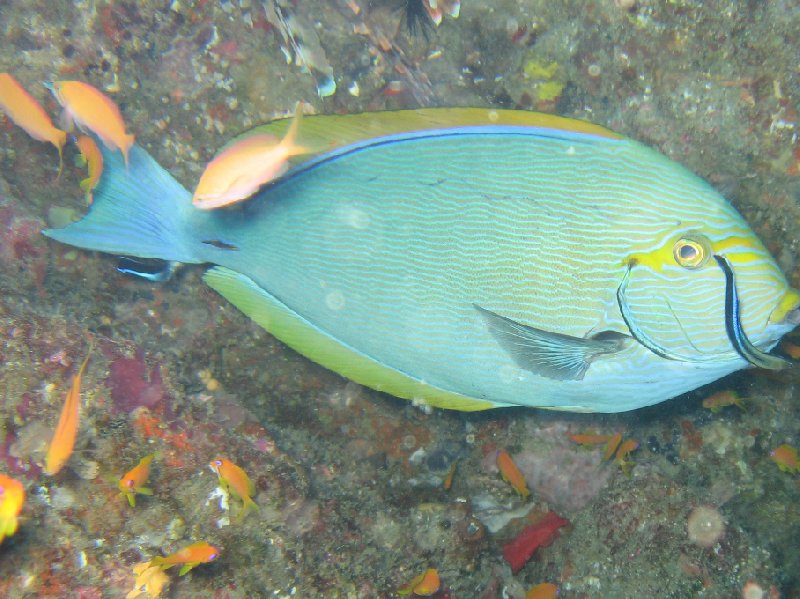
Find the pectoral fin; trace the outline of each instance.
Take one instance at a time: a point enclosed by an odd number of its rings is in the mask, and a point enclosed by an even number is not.
[[[540,376],[557,380],[581,380],[592,362],[600,356],[622,351],[631,337],[614,331],[603,331],[588,338],[581,338],[543,330],[519,323],[478,306],[474,305],[484,318],[492,334],[503,349],[509,353],[519,367]]]

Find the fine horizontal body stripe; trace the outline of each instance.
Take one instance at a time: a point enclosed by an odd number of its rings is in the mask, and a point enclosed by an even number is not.
[[[206,280],[251,317],[300,352],[357,381],[407,398],[421,392],[431,404],[476,410],[494,405],[527,405],[569,410],[615,412],[659,402],[760,360],[791,324],[770,317],[794,309],[783,274],[739,214],[704,181],[651,149],[588,123],[513,111],[433,110],[307,118],[298,130],[297,144],[325,149],[295,162],[288,174],[266,186],[257,196],[233,209],[203,212],[181,207],[159,225],[152,222],[161,209],[152,205],[140,213],[142,238],[162,240],[130,253],[218,265]],[[53,236],[80,246],[80,228],[99,240],[83,245],[108,251],[112,245],[98,223],[107,203],[130,193],[113,156],[109,156],[110,179],[101,181],[89,222]],[[700,236],[705,257],[692,269],[678,263],[675,252],[684,239]],[[134,148],[131,169],[142,181],[158,169]],[[735,284],[739,321],[726,317],[726,293]],[[725,274],[713,256],[722,256],[733,274]],[[279,136],[284,122],[262,129]],[[132,249],[136,239],[119,244]]]

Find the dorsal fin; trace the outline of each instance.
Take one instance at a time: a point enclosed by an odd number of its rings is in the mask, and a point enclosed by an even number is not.
[[[485,126],[489,125],[533,127],[569,135],[583,135],[603,137],[613,139],[623,139],[620,135],[602,127],[588,122],[550,114],[527,111],[483,108],[427,108],[423,109],[390,111],[340,115],[317,115],[305,116],[297,135],[296,143],[307,148],[314,148],[318,152],[292,158],[290,162],[294,165],[300,164],[322,153],[363,140],[401,133],[447,128]],[[292,117],[285,117],[254,128],[231,140],[228,145],[243,137],[258,133],[267,133],[282,139],[291,125]]]

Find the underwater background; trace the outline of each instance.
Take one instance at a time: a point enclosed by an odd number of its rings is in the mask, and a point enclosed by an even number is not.
[[[149,597],[159,593],[136,587],[135,565],[201,540],[220,548],[219,558],[180,577],[172,569],[159,594],[164,597],[394,597],[429,567],[437,570],[442,582],[434,598],[521,598],[538,583],[556,583],[561,597],[800,597],[800,476],[779,467],[769,453],[780,445],[800,446],[798,368],[775,372],[747,370],[652,408],[616,415],[564,414],[520,407],[473,414],[424,409],[351,383],[290,351],[201,282],[202,267],[187,267],[165,284],[119,275],[115,258],[48,242],[39,231],[69,223],[87,208],[78,182],[86,176],[70,144],[60,178],[56,151],[4,120],[0,133],[0,471],[23,482],[27,495],[20,529],[0,544],[0,597]],[[423,2],[340,0],[75,2],[51,1],[0,2],[0,72],[10,72],[55,116],[59,107],[41,82],[70,79],[88,82],[113,97],[138,142],[190,190],[210,158],[227,140],[255,125],[291,113],[299,99],[321,114],[438,106],[524,108],[589,120],[653,146],[713,183],[744,215],[796,288],[800,283],[796,262],[800,224],[800,146],[797,139],[800,90],[800,2],[580,1],[439,1],[441,24],[432,22]],[[95,340],[82,382],[83,411],[76,450],[65,469],[52,478],[42,473],[43,457],[67,390]],[[221,454],[243,467],[255,484],[258,509],[237,522],[240,501],[225,498],[207,464]],[[152,496],[138,496],[135,508],[119,495],[117,479],[153,451]],[[602,449],[581,447],[569,435],[592,433],[639,441],[624,469]],[[507,451],[527,481],[531,495],[518,492],[498,474],[497,451]],[[514,573],[507,555],[542,525],[548,532]],[[554,528],[550,511],[570,523]],[[799,352],[790,334],[784,351]]]

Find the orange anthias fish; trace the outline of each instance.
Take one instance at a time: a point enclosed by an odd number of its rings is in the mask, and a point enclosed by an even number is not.
[[[210,562],[216,559],[220,555],[220,550],[204,541],[200,541],[190,545],[179,550],[174,553],[167,556],[153,558],[150,563],[160,567],[165,570],[177,565],[182,565],[178,575],[182,576],[198,565]]]
[[[237,521],[241,521],[249,510],[259,508],[252,498],[255,493],[255,486],[244,470],[226,458],[218,457],[208,464],[211,470],[217,474],[220,485],[229,493],[231,493],[242,501],[243,505],[237,517]]]
[[[556,599],[558,595],[558,587],[552,583],[540,583],[528,590],[525,596],[525,599]]]
[[[88,353],[77,374],[73,379],[71,387],[67,394],[60,417],[46,455],[44,472],[52,476],[59,472],[72,454],[79,426],[80,402],[80,390],[81,378],[89,358]]]
[[[74,122],[80,127],[91,131],[98,136],[109,149],[119,149],[123,154],[126,166],[128,162],[128,153],[135,140],[134,135],[126,133],[125,125],[118,107],[110,98],[91,85],[78,81],[57,81],[50,84],[50,88],[58,101],[64,109],[64,114],[68,123]]]
[[[508,482],[525,500],[530,494],[525,478],[510,456],[506,451],[502,450],[497,452],[496,460],[496,464],[503,479]]]
[[[137,465],[120,478],[118,485],[121,496],[126,496],[131,507],[135,507],[135,494],[152,495],[153,493],[152,489],[143,486],[149,478],[151,461],[156,457],[157,453],[154,453],[142,458]]]
[[[778,467],[782,472],[796,473],[800,473],[800,457],[796,448],[788,444],[783,444],[770,451],[770,458]]]
[[[401,588],[397,590],[397,595],[406,595],[413,594],[419,596],[430,596],[436,593],[440,588],[441,584],[439,575],[436,569],[429,568],[423,573],[414,578]]]
[[[731,390],[716,392],[703,400],[702,404],[704,408],[710,409],[712,413],[717,413],[725,407],[736,405],[739,409],[743,410],[745,409],[744,400],[739,394]]]
[[[13,535],[17,531],[18,525],[18,516],[22,509],[24,503],[25,495],[24,487],[19,481],[0,473],[0,543],[5,537]]]
[[[622,435],[619,431],[609,438],[606,446],[603,458],[605,460],[609,460],[614,455],[622,440]]]
[[[211,209],[223,207],[246,199],[252,195],[263,185],[277,178],[288,170],[288,161],[291,157],[312,152],[312,150],[295,144],[302,111],[298,101],[294,120],[284,138],[279,143],[275,136],[267,133],[256,133],[243,137],[223,149],[207,166],[201,177],[193,196],[193,205],[200,209]]]
[[[630,476],[630,469],[633,464],[633,461],[627,459],[630,453],[639,448],[639,442],[633,439],[628,439],[620,444],[615,455],[615,461],[620,467],[626,476]]]
[[[56,147],[59,153],[59,174],[61,173],[63,162],[63,156],[62,149],[66,142],[67,134],[54,126],[49,116],[42,107],[21,85],[13,76],[7,73],[0,73],[0,111],[4,112],[15,124],[23,129],[34,139],[51,143]]]
[[[103,170],[103,159],[102,154],[94,140],[90,137],[85,135],[80,135],[75,142],[82,156],[86,162],[88,170],[88,177],[84,179],[80,182],[80,187],[85,191],[87,204],[91,205],[93,198],[93,191],[99,181],[101,175]]]
[[[586,433],[587,434],[570,434],[569,438],[576,443],[588,446],[606,443],[611,439],[611,435],[602,435]]]

